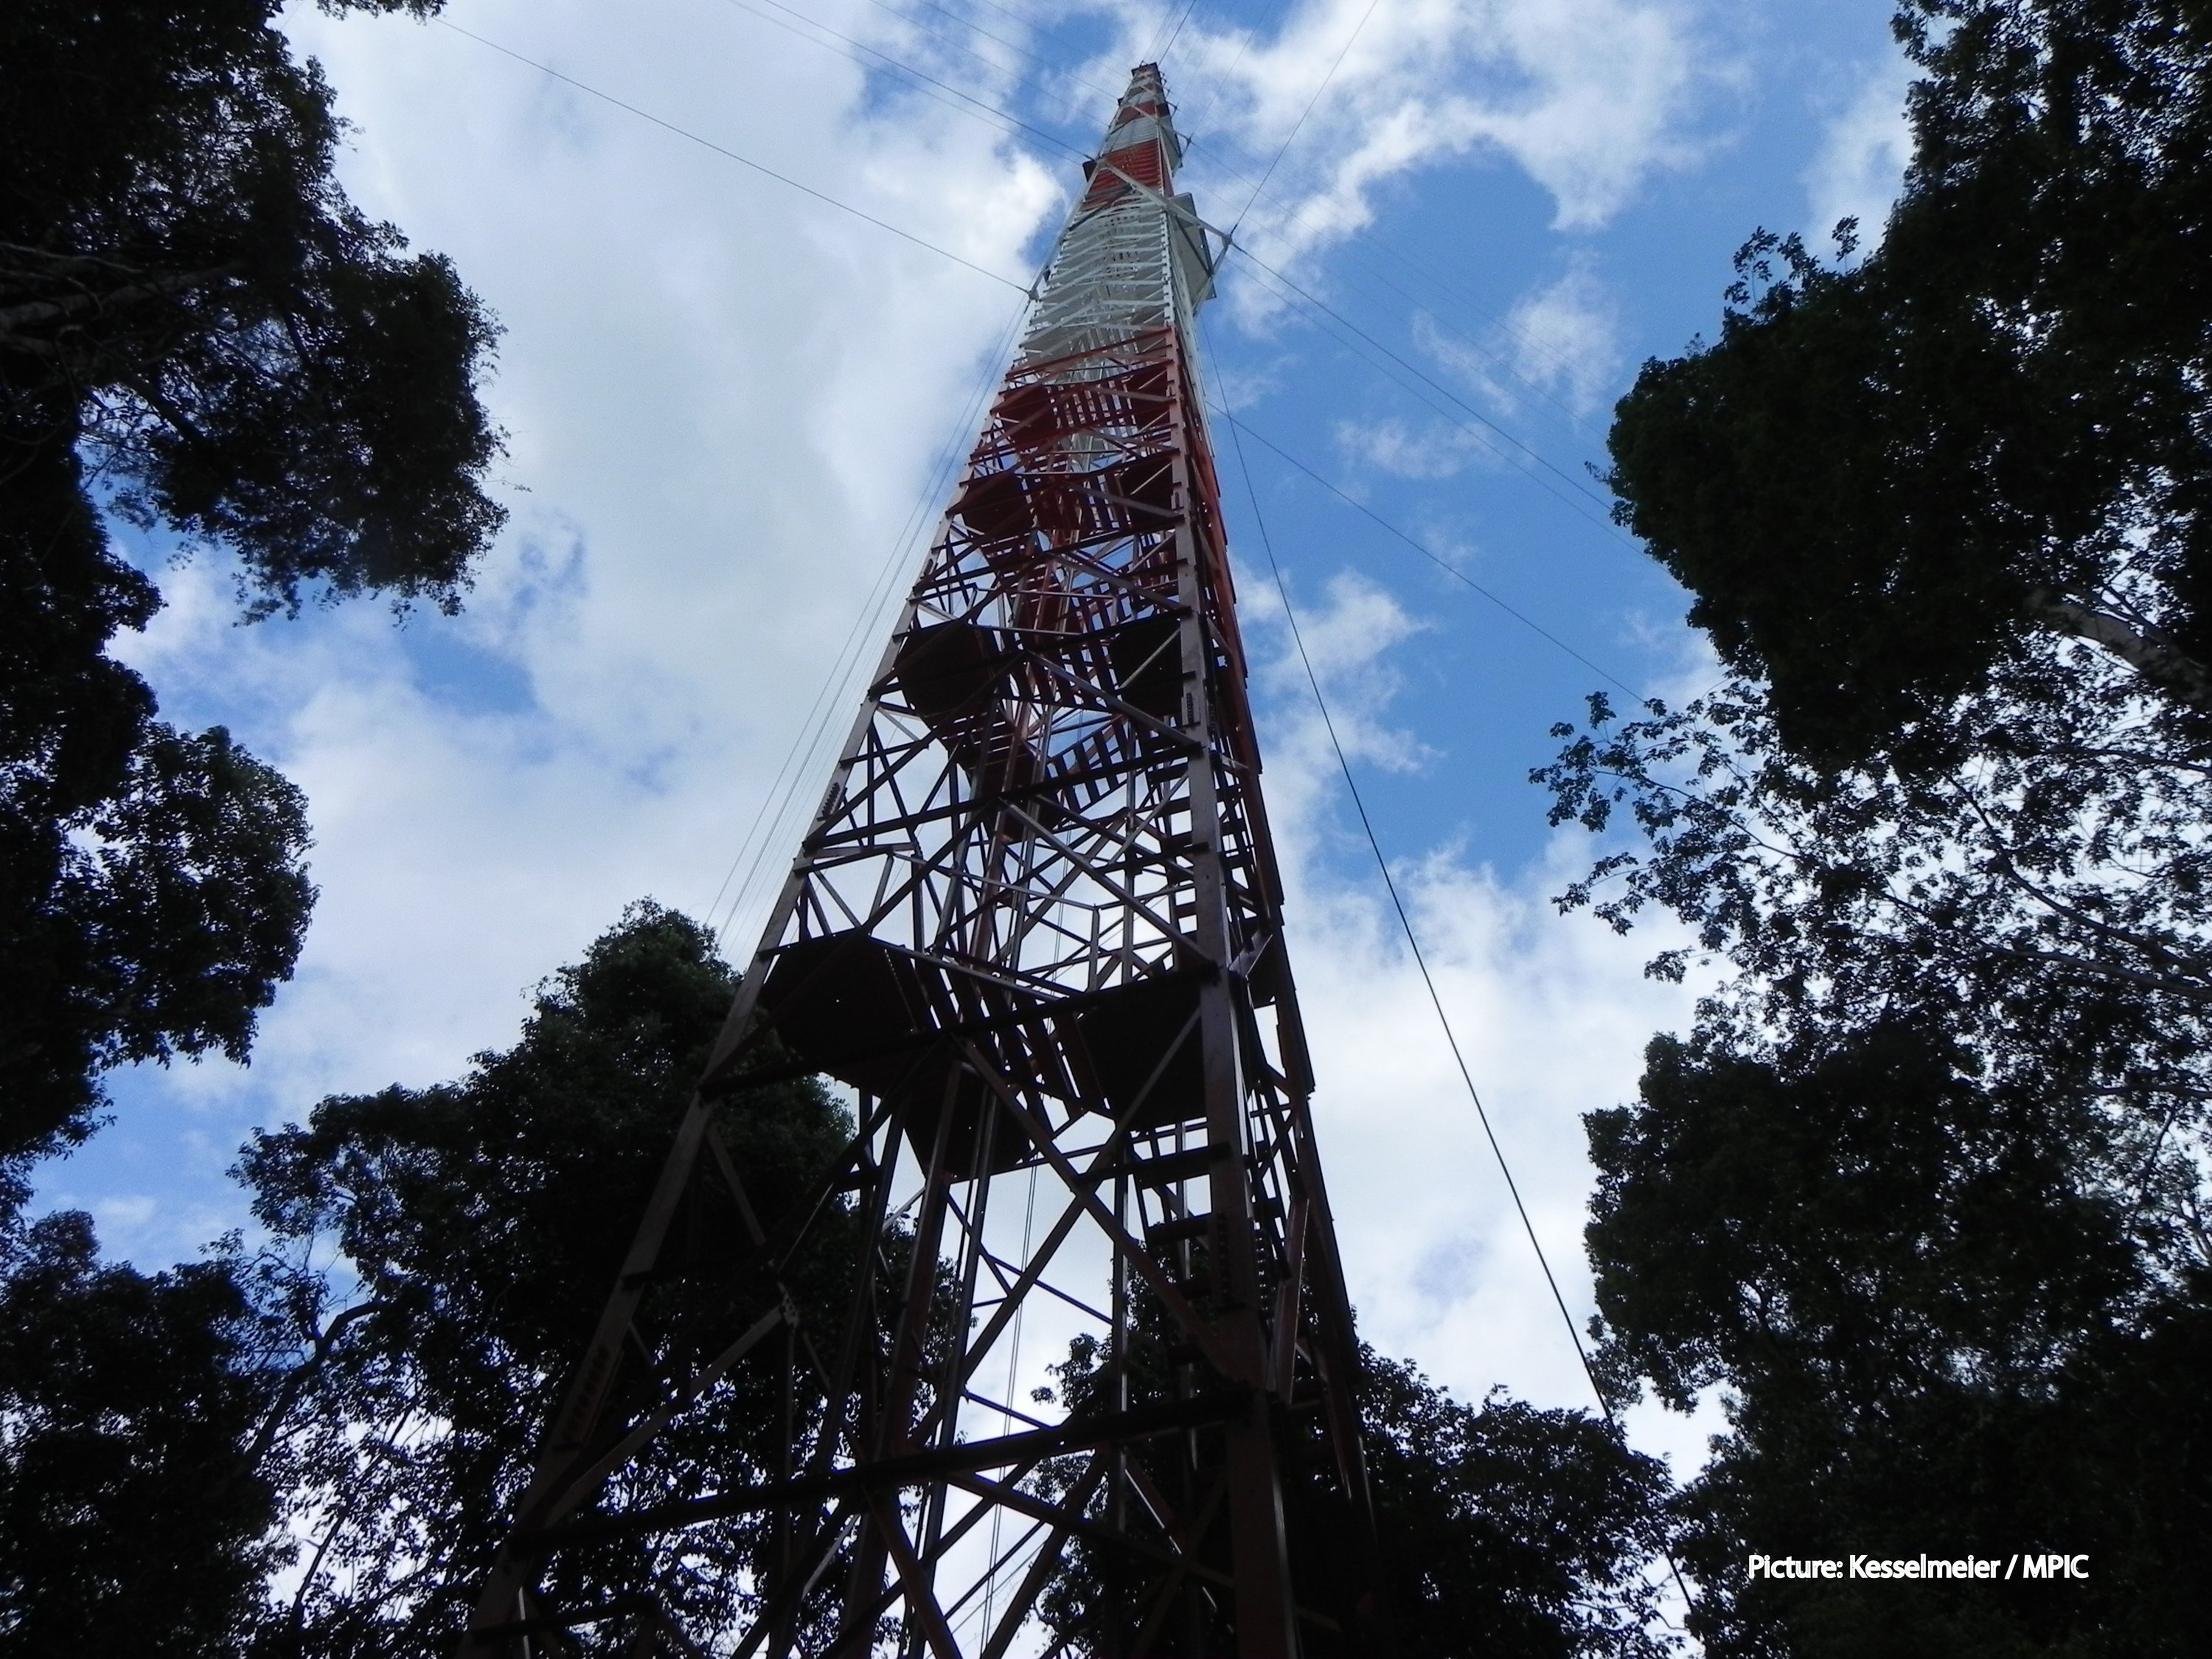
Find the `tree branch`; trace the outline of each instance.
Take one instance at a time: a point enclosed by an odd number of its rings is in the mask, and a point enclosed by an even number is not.
[[[348,1327],[388,1309],[389,1303],[373,1300],[352,1305],[334,1316],[326,1327],[314,1334],[312,1352],[284,1376],[248,1449],[246,1467],[257,1469],[271,1447],[306,1382],[327,1360]]]
[[[53,299],[33,301],[0,309],[0,347],[46,355],[51,347],[20,332],[24,326],[68,319],[136,304],[146,300],[167,297],[242,273],[246,267],[244,261],[233,261],[203,270],[153,278],[100,293],[87,291]]]
[[[2036,589],[2029,597],[2031,612],[2056,629],[2100,646],[2133,667],[2144,677],[2196,703],[2212,705],[2212,672],[2153,633],[2138,629],[2117,615],[2058,597],[2047,589]]]

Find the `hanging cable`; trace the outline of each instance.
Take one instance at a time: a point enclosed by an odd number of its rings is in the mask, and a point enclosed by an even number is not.
[[[1340,243],[1372,280],[1382,284],[1453,342],[1488,359],[1490,365],[1531,394],[1550,404],[1579,436],[1595,436],[1585,418],[1549,386],[1530,377],[1497,346],[1482,342],[1463,329],[1449,327],[1437,319],[1435,307],[1392,279],[1373,261],[1359,257],[1363,247],[1376,248],[1417,270],[1414,263],[1368,231],[1345,233]],[[1447,289],[1454,300],[1519,343],[1528,356],[1563,378],[1573,374],[1576,365],[1512,322],[1457,291]],[[1284,215],[1317,233],[1327,234],[1293,204],[1285,204]]]
[[[1529,461],[1541,467],[1562,481],[1585,500],[1596,503],[1601,510],[1609,505],[1571,474],[1559,466],[1494,419],[1480,410],[1447,386],[1439,382],[1383,344],[1334,308],[1299,285],[1280,270],[1261,259],[1247,246],[1237,243],[1237,250],[1276,283],[1291,290],[1297,299],[1288,301],[1294,304],[1301,301],[1310,309],[1324,313],[1340,326],[1349,331],[1370,349],[1382,354],[1400,368],[1416,378],[1423,384],[1478,422],[1480,427],[1501,440]],[[1085,160],[1085,154],[1063,141],[1033,126],[983,100],[976,99],[903,64],[883,52],[817,23],[817,27],[876,58],[902,72],[943,88],[1013,127],[1031,134],[1066,153]],[[1279,149],[1258,183],[1254,186],[1253,192],[1237,222],[1240,226],[1249,215],[1253,204],[1258,198],[1307,118],[1326,89],[1328,83],[1363,30],[1376,5],[1371,3],[1369,9],[1346,43],[1321,86],[1317,88],[1304,112]],[[1530,390],[1554,404],[1579,430],[1580,423],[1577,418],[1546,388],[1509,369],[1508,373]],[[1197,5],[1199,0],[1189,0],[1170,39],[1179,34]],[[1589,517],[1611,534],[1618,535],[1609,519],[1596,517],[1586,513],[1583,516]],[[804,16],[776,0],[760,0],[763,3],[794,16]],[[1468,427],[1468,420],[1444,410],[1438,410],[1440,413],[1464,428]],[[1413,296],[1380,276],[1377,280],[1382,280],[1402,297],[1411,301]],[[748,0],[728,0],[732,3],[749,11],[754,9]],[[1164,53],[1156,52],[1150,56],[1157,58]],[[990,39],[1000,40],[999,36],[990,35]],[[810,24],[811,18],[804,18]],[[1501,322],[1500,326],[1510,326]]]
[[[931,0],[921,0],[922,3],[981,37],[998,43],[1049,74],[1062,75],[1103,97],[1113,99],[1119,95],[1072,70],[1064,70],[1040,54],[989,31]],[[1006,73],[1008,67],[951,39],[939,27],[925,22],[890,0],[870,0],[878,8],[996,73]]]
[[[1231,240],[1304,125],[1379,3],[1379,0],[1371,0],[1303,111],[1256,185],[1243,210],[1231,227],[1230,236]]]
[[[1570,473],[1560,468],[1500,423],[1468,404],[1466,400],[1383,344],[1290,278],[1283,272],[1262,260],[1248,247],[1239,243],[1238,250],[1256,266],[1278,283],[1292,290],[1296,299],[1285,301],[1295,305],[1302,301],[1310,309],[1326,315],[1350,331],[1371,349],[1380,353],[1407,373],[1411,374],[1478,422],[1483,428],[1494,434],[1532,462],[1552,473],[1583,497],[1604,507],[1608,505]],[[855,51],[864,52],[887,68],[919,83],[935,88],[960,100],[960,104],[945,106],[974,118],[1003,124],[1002,130],[1018,131],[1028,134],[1069,155],[1080,159],[1086,159],[1086,152],[1057,137],[1019,118],[986,99],[978,97],[910,65],[890,53],[845,34],[777,0],[759,0],[759,3],[767,5],[832,38]],[[1253,204],[1258,199],[1268,179],[1273,173],[1324,91],[1328,82],[1364,28],[1375,7],[1371,3],[1369,10],[1340,52],[1328,76],[1314,94],[1299,122],[1278,151],[1248,200],[1244,212],[1240,214],[1237,222],[1240,226],[1249,216]],[[828,42],[804,33],[791,24],[782,22],[758,10],[751,0],[727,0],[729,3],[777,27],[783,28],[799,38],[830,51],[839,50]],[[1582,424],[1578,417],[1548,390],[1508,367],[1506,372],[1528,389],[1558,407],[1577,429],[1582,429]],[[1050,74],[1067,73],[1038,54],[1014,46],[1002,37],[978,29],[987,38],[1020,52],[1034,64]],[[1411,260],[1376,239],[1366,236],[1364,232],[1346,239],[1348,243],[1356,243],[1364,239],[1372,241],[1374,246],[1398,258],[1411,268],[1419,269]],[[1475,309],[1501,327],[1513,332],[1533,349],[1542,349],[1504,319],[1498,319],[1477,306]],[[1376,280],[1381,281],[1400,296],[1415,303],[1414,297],[1379,272],[1376,272]],[[678,132],[683,130],[627,104],[621,106]],[[1191,0],[1176,29],[1177,34],[1195,8],[1198,0]],[[874,0],[884,9],[903,18],[908,15],[887,0]],[[1446,410],[1439,410],[1446,417],[1466,428],[1468,423],[1466,420]],[[943,7],[932,5],[933,9],[964,23],[966,20],[958,18],[957,14],[947,11]],[[1310,224],[1303,214],[1294,208],[1287,209],[1291,216]],[[1232,167],[1226,169],[1232,176],[1243,179],[1250,176]],[[1609,533],[1613,533],[1609,519],[1601,521],[1593,517],[1593,522],[1601,522]],[[571,83],[602,97],[607,96],[572,80]],[[977,61],[985,64],[986,67],[997,68],[987,59],[977,57]],[[695,142],[708,143],[687,131],[683,136],[695,138]],[[1079,83],[1091,87],[1098,91],[1095,85],[1077,76]],[[1469,337],[1461,335],[1462,340],[1472,343]],[[932,246],[933,251],[945,252],[925,242],[924,246]],[[871,219],[872,222],[881,224],[884,222]],[[558,75],[557,71],[546,70],[547,73]],[[841,52],[839,55],[849,57],[849,53]],[[947,254],[957,260],[960,256]],[[1245,47],[1249,50],[1249,37]],[[544,70],[544,65],[532,64]],[[1243,54],[1239,52],[1240,63]],[[621,102],[610,98],[608,101]],[[1277,298],[1285,297],[1279,293]],[[508,55],[520,57],[510,52]],[[533,62],[528,59],[520,59],[526,62]],[[570,77],[560,76],[565,81]],[[860,210],[847,209],[856,213]],[[502,46],[495,49],[506,51]],[[834,204],[844,206],[841,202]],[[910,236],[908,240],[920,240]],[[937,101],[945,102],[940,97]],[[979,269],[971,264],[969,268]],[[775,174],[779,179],[783,175]]]
[[[1340,246],[1355,252],[1363,247],[1382,253],[1433,284],[1455,305],[1464,307],[1513,338],[1527,350],[1561,372],[1571,371],[1573,364],[1518,325],[1476,300],[1443,275],[1388,241],[1370,228],[1340,232],[1316,223],[1295,204],[1283,203],[1280,212],[1317,236],[1340,236]],[[1231,137],[1194,133],[1184,138],[1187,151],[1206,150],[1213,156],[1212,167],[1238,183],[1249,183],[1253,173],[1220,155],[1224,146],[1240,150],[1253,167],[1259,166],[1258,159]],[[1500,367],[1530,392],[1553,404],[1577,430],[1583,429],[1583,419],[1545,387],[1500,361]],[[1434,307],[1399,285],[1370,261],[1359,261],[1376,279],[1403,300],[1425,311]],[[1462,332],[1459,339],[1496,359],[1499,356]]]
[[[1218,109],[1221,100],[1220,84],[1232,79],[1249,51],[1255,35],[1255,31],[1244,31],[1238,51],[1226,71],[1218,77],[1205,110],[1205,117],[1210,118],[1214,110]],[[1182,141],[1186,154],[1197,142],[1189,135],[1183,135]],[[1172,40],[1169,48],[1161,54],[1161,67],[1164,72],[1166,58],[1172,52]],[[1237,175],[1241,181],[1249,175]],[[1230,168],[1231,173],[1235,173],[1235,168]],[[1194,126],[1198,124],[1194,117]],[[1177,39],[1181,31],[1178,27]]]
[[[737,152],[690,131],[646,110],[563,73],[480,34],[440,18],[441,26],[544,74],[623,110],[890,233],[1024,294],[1025,301],[1031,295],[1034,285],[1024,285],[976,264],[827,194],[766,167]],[[1446,570],[1455,578],[1501,608],[1570,655],[1590,668],[1620,688],[1637,696],[1624,682],[1576,650],[1434,553],[1413,538],[1376,514],[1364,504],[1355,500],[1260,433],[1255,432],[1251,435],[1293,465]],[[1332,319],[1422,381],[1475,416],[1479,421],[1535,462],[1595,500],[1597,498],[1559,468],[1502,427],[1467,404],[1278,270],[1253,255],[1249,249],[1238,248],[1247,259],[1273,279],[1285,286],[1316,310]],[[727,929],[742,907],[742,900],[751,878],[750,871],[745,882],[740,884],[740,898],[733,901],[730,916],[724,921],[723,931]],[[1371,3],[1358,27],[1340,52],[1336,63],[1340,65],[1365,22],[1367,15],[1371,15],[1374,6]],[[1241,433],[1248,430],[1224,404],[1222,411],[1235,432]],[[1014,124],[1058,145],[1060,141],[1017,121]],[[818,727],[814,740],[807,744],[810,755],[819,744]],[[878,589],[872,589],[870,605],[878,604],[876,595]],[[1328,85],[1326,76],[1322,88],[1316,88],[1316,101]],[[780,809],[777,817],[770,822],[780,824],[784,809]],[[843,669],[843,678],[849,678],[849,665]],[[745,855],[742,845],[738,855],[740,862]],[[724,889],[726,891],[730,877],[725,876]],[[802,740],[805,738],[805,728],[802,726]],[[1294,128],[1291,137],[1295,138],[1297,129]],[[776,0],[766,0],[767,3],[775,4]],[[1285,151],[1290,142],[1287,138],[1284,146]],[[1278,152],[1277,161],[1281,159],[1282,151]],[[1606,528],[1613,529],[1608,520]],[[743,4],[743,0],[734,0],[734,3]],[[750,5],[743,6],[749,10],[753,9]],[[920,75],[919,71],[908,71],[909,73]],[[1335,65],[1329,71],[1333,76]],[[947,91],[955,91],[957,89],[945,88]],[[969,99],[969,103],[980,101]],[[1018,314],[1015,326],[1018,326]],[[1309,113],[1313,104],[1309,105]],[[884,54],[874,54],[884,58]],[[779,9],[788,9],[779,6]],[[933,83],[942,86],[944,83]]]
[[[718,946],[748,906],[769,849],[788,840],[782,832],[805,780],[815,774],[823,741],[843,705],[868,639],[872,638],[895,587],[896,574],[911,561],[915,538],[930,523],[929,510],[944,496],[985,402],[1002,375],[1004,362],[1031,307],[1026,301],[1000,332],[986,357],[983,375],[950,433],[896,542],[872,585],[830,669],[754,818],[756,828],[766,816],[769,833],[756,842],[750,827],[724,879],[724,890],[750,849],[750,858],[726,915],[714,933]]]
[[[1173,47],[1200,0],[1188,0],[1179,16],[1176,16],[1172,29],[1164,33],[1164,40],[1156,35],[1152,48],[1146,53],[1146,60],[1158,66],[1164,66],[1164,60]],[[1172,12],[1173,0],[1170,0],[1170,15]]]
[[[1018,1370],[1026,1300],[1017,1306],[1009,1333],[1010,1346],[1003,1403],[1010,1406],[1018,1382]],[[989,1548],[992,1565],[984,1594],[983,1628],[989,1629],[999,1571],[998,1565],[1003,1512],[994,1509]],[[1018,1259],[1022,1272],[1028,1269],[1032,1243],[1039,1166],[1033,1162],[1030,1170],[1021,1255]],[[1001,1434],[1012,1433],[1012,1413],[1001,1411]]]
[[[1282,569],[1273,550],[1242,443],[1241,428],[1230,409],[1216,369],[1215,395],[1231,425],[1233,443],[1255,523],[1302,667],[1322,717],[1338,766],[1401,927],[1471,1102],[1585,1374],[1609,1421],[1613,1411],[1587,1353],[1581,1334],[1566,1304],[1467,1063],[1365,807],[1299,628]]]
[[[1608,515],[1602,521],[1608,532],[1624,542],[1627,539],[1610,520],[1610,502],[1460,396],[1374,337],[1312,293],[1241,246],[1236,250],[1243,258],[1315,309],[1326,315],[1458,408],[1539,466],[1546,470]]]
[[[1310,307],[1323,313],[1474,418],[1476,422],[1604,511],[1611,506],[1581,482],[1458,395],[1406,360],[1272,265],[1259,258],[1237,239],[1237,234],[1375,11],[1379,0],[1371,1],[1254,189],[1224,239],[1229,246],[1281,286],[1289,289]],[[1608,517],[1592,520],[1619,538],[1620,533]]]
[[[1023,14],[997,3],[997,0],[976,0],[986,9],[996,12],[1011,21],[1025,27],[1029,26],[1030,20]]]
[[[1024,56],[1030,55],[1025,47],[997,33],[932,0],[918,0],[927,9],[937,12],[978,35]],[[888,0],[872,0],[880,8],[912,22],[911,15]]]
[[[1510,470],[1610,538],[1620,534],[1609,519],[1595,508],[1584,494],[1563,487],[1545,473],[1559,474],[1559,469],[1545,460],[1538,451],[1486,417],[1474,422],[1387,359],[1392,356],[1356,330],[1344,329],[1316,308],[1306,320],[1374,372],[1472,439],[1475,444]],[[1278,293],[1285,306],[1297,313],[1304,303],[1295,297]]]
[[[1614,1407],[1596,1372],[1580,1330],[1568,1306],[1475,1083],[1356,781],[1296,617],[1286,580],[1272,544],[1242,442],[1242,427],[1231,412],[1217,368],[1215,394],[1231,428],[1241,474],[1258,532],[1295,648],[1361,829],[1461,1079],[1582,1369],[1607,1424],[1619,1434],[1622,1428]],[[1664,1552],[1669,1569],[1686,1605],[1690,1595],[1671,1549]]]
[[[820,730],[817,717],[826,707],[833,715],[837,703],[833,695],[850,676],[858,643],[870,635],[869,624],[881,611],[884,590],[908,557],[914,538],[930,508],[940,498],[980,405],[998,378],[999,368],[1029,311],[1026,301],[1015,313],[986,356],[984,375],[927,474],[922,489],[864,599],[846,637],[763,798],[707,915],[710,924],[722,896],[750,848],[754,860],[732,902],[731,913],[714,933],[718,944],[743,908],[762,854],[753,847],[753,836],[771,802],[777,804],[770,828],[781,823],[793,791],[809,768],[804,762],[794,774],[791,765],[803,752],[810,757],[818,746]]]
[[[1052,134],[1025,122],[984,99],[978,98],[860,40],[843,33],[774,0],[760,2],[825,34],[854,52],[864,52],[890,70],[962,100],[960,104],[946,106],[963,114],[977,115],[1004,124],[1006,130],[1023,131],[1079,160],[1087,159],[1087,154]],[[851,52],[802,31],[798,26],[763,13],[750,0],[726,0],[726,3],[801,40],[856,63]]]
[[[475,41],[517,62],[524,64],[601,100],[623,110],[674,134],[730,159],[837,209],[860,219],[917,246],[936,253],[967,269],[1026,294],[1029,290],[1026,287],[1000,273],[993,271],[950,251],[815,188],[751,160],[751,159],[642,108],[615,96],[576,78],[562,72],[489,39],[441,18],[437,20],[441,26]],[[1408,373],[1470,414],[1486,428],[1539,465],[1558,477],[1591,501],[1598,501],[1601,507],[1606,504],[1571,477],[1497,422],[1482,414],[1455,394],[1410,363],[1346,318],[1284,275],[1240,246],[1238,249],[1254,265],[1291,290],[1312,308],[1328,316],[1375,350],[1379,352]],[[1061,141],[996,109],[990,106],[919,71],[913,70],[872,48],[863,46],[857,41],[848,42],[861,50],[867,51],[884,62],[920,80],[925,81],[964,100],[967,103],[977,106],[977,110],[961,112],[972,114],[975,118],[983,118],[986,113],[1004,120],[1014,126],[1029,132],[1073,155],[1081,154]],[[1611,524],[1609,520],[1601,520],[1593,518],[1592,521],[1617,537],[1620,533]],[[744,0],[732,0],[732,3],[748,11],[753,11],[753,8]],[[1453,418],[1464,427],[1466,422],[1447,414],[1447,418]],[[824,46],[825,49],[835,49],[828,46],[826,42],[817,41],[816,44]],[[1556,495],[1558,492],[1545,484],[1547,489]],[[775,4],[777,0],[765,0],[766,3]],[[1351,43],[1348,40],[1345,51],[1348,52]],[[838,36],[838,39],[849,40],[849,37]],[[788,8],[779,6],[778,9],[788,11]],[[1340,52],[1338,61],[1341,62],[1343,55]],[[1321,90],[1317,89],[1316,98],[1319,97]],[[758,12],[754,11],[754,15],[762,15]],[[1353,39],[1359,32],[1356,28]],[[775,21],[764,17],[763,21]],[[833,33],[836,32],[825,30],[826,33]],[[1250,204],[1248,201],[1247,208],[1248,213]],[[1374,9],[1370,3],[1370,13]],[[1280,160],[1281,151],[1276,159]],[[804,15],[794,12],[793,15]]]

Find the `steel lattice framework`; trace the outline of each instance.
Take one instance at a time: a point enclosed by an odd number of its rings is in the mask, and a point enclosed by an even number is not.
[[[1216,241],[1172,182],[1180,148],[1156,67],[1136,70],[1050,264],[1025,336],[884,655],[477,1610],[468,1647],[477,1654],[596,1650],[999,1656],[1017,1650],[1283,1658],[1386,1652],[1354,1395],[1358,1354],[1307,1104],[1312,1080],[1289,965],[1216,483],[1198,394],[1191,318],[1211,292]],[[841,1079],[858,1099],[848,1147],[808,1191],[751,1192],[718,1126],[750,1087],[805,1073]],[[699,1540],[744,1523],[744,1589],[710,1637],[696,1619]],[[1025,1316],[1063,1344],[1059,1391],[1000,1400]],[[627,1596],[586,1595],[592,1553],[619,1550],[647,1581]],[[674,1484],[632,1474],[677,1437],[700,1449]],[[781,1423],[765,1443],[726,1425],[780,1399]],[[664,1317],[662,1287],[704,1279],[717,1292]]]

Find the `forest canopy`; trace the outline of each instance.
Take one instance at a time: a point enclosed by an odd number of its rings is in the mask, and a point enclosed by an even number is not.
[[[500,438],[478,397],[497,331],[451,264],[356,210],[333,174],[342,127],[319,69],[294,58],[267,0],[21,0],[0,14],[0,1202],[18,1203],[28,1163],[89,1133],[106,1101],[99,1077],[118,1064],[213,1053],[244,1059],[261,1011],[293,969],[313,904],[306,805],[295,787],[216,727],[194,735],[160,721],[153,689],[109,651],[118,634],[143,629],[162,604],[157,585],[113,544],[118,519],[164,550],[213,549],[234,562],[243,614],[255,618],[361,594],[452,611],[505,514],[483,488]],[[325,9],[431,12],[435,0],[325,0]]]
[[[1653,1561],[1671,1547],[1692,1589],[1691,1633],[1720,1659],[2186,1654],[2203,1644],[2194,1589],[2212,1571],[2212,1450],[2195,1424],[2212,1356],[2212,13],[2201,0],[1909,0],[1913,161],[1884,224],[1748,237],[1711,341],[1644,366],[1610,431],[1618,518],[1685,586],[1729,678],[1686,707],[1592,701],[1541,772],[1554,821],[1598,836],[1592,872],[1560,899],[1625,931],[1662,912],[1690,929],[1652,972],[1713,976],[1690,1028],[1652,1039],[1635,1099],[1589,1112],[1597,1368],[1616,1400],[1720,1401],[1727,1427],[1686,1488],[1588,1413],[1450,1398],[1410,1364],[1369,1353],[1363,1425],[1403,1638],[1421,1654],[1642,1655],[1665,1646]],[[21,0],[0,17],[0,1651],[356,1656],[431,1650],[456,1633],[734,986],[705,929],[644,903],[540,987],[520,1035],[444,1084],[327,1098],[241,1152],[258,1231],[163,1273],[103,1261],[85,1216],[21,1217],[28,1164],[94,1131],[110,1067],[214,1052],[240,1058],[297,956],[313,900],[306,800],[222,729],[178,730],[112,645],[157,614],[160,588],[118,545],[119,526],[230,560],[245,619],[359,597],[450,612],[503,517],[484,483],[501,439],[481,400],[497,327],[451,264],[358,212],[334,179],[340,124],[320,71],[293,57],[264,0]],[[766,1187],[797,1188],[851,1133],[841,1103],[804,1078],[733,1092],[717,1126]],[[2086,1583],[1936,1586],[1747,1579],[1747,1556],[2087,1553]],[[705,1629],[741,1614],[768,1539],[742,1515],[690,1535],[684,1612]],[[1078,1550],[1041,1605],[1074,1650],[1113,1650],[1116,1586]],[[785,1402],[744,1401],[723,1463],[770,1468]],[[641,1546],[568,1590],[617,1600],[656,1569]],[[672,1436],[634,1478],[678,1492],[699,1449]],[[799,1297],[839,1294],[829,1251],[795,1273]],[[430,14],[437,0],[326,0],[326,9]],[[1076,1347],[1056,1375],[1079,1398],[1097,1358]]]
[[[1653,1040],[1638,1101],[1587,1119],[1600,1182],[1589,1229],[1606,1367],[1678,1407],[1717,1391],[1729,1428],[1683,1501],[1685,1564],[1701,1585],[1691,1627],[1714,1655],[2182,1653],[2197,1638],[2185,1590],[2212,1567],[2212,1462],[2185,1404],[2212,1360],[2212,1237],[2205,1225],[2212,953],[2205,865],[2212,802],[2212,258],[2203,157],[2212,139],[2212,12],[2173,0],[1917,0],[1897,27],[1919,74],[1909,101],[1916,149],[1899,201],[1863,258],[1846,224],[1833,262],[1765,230],[1742,248],[1717,340],[1643,369],[1610,433],[1619,517],[1681,581],[1733,678],[1682,709],[1652,702],[1623,718],[1601,696],[1540,780],[1565,821],[1610,838],[1592,874],[1561,898],[1626,929],[1654,907],[1686,922],[1696,943],[1651,963],[1676,978],[1698,957],[1720,976],[1688,1032]],[[2064,1589],[1747,1581],[1746,1555],[2090,1551],[2095,1580]]]

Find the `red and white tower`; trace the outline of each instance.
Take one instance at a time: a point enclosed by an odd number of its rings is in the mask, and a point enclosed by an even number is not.
[[[1212,291],[1217,241],[1173,183],[1181,150],[1157,68],[1136,69],[1055,250],[1024,337],[885,651],[477,1608],[470,1650],[976,1655],[1040,1651],[1282,1659],[1387,1652],[1355,1397],[1358,1355],[1307,1103],[1313,1084],[1290,966],[1191,322]],[[802,1073],[827,1074],[854,1091],[853,1137],[805,1191],[753,1191],[723,1136],[750,1087]],[[782,1413],[772,1455],[760,1451],[763,1401]],[[1054,1389],[1035,1390],[1041,1345],[1059,1365]],[[671,1299],[664,1287],[706,1279],[716,1292]]]

